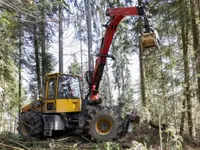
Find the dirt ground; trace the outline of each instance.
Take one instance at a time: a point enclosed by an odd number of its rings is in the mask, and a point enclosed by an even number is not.
[[[47,139],[39,141],[39,140],[26,141],[21,138],[18,134],[14,134],[9,132],[5,132],[0,134],[0,150],[14,150],[12,149],[20,150],[160,150],[161,148],[159,134],[158,130],[149,127],[148,124],[139,124],[134,130],[134,132],[130,133],[118,140],[114,142],[104,142],[96,143],[91,141],[82,135],[80,136],[72,136],[64,137],[56,139]],[[163,134],[162,147],[163,150],[200,150],[200,142],[197,140],[192,140],[190,137],[186,136],[181,140],[179,136],[174,135],[171,137],[165,135],[167,134]]]

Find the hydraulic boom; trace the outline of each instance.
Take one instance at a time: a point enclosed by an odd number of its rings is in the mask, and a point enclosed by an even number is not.
[[[87,76],[89,76],[87,80],[89,80],[90,91],[88,95],[89,97],[89,102],[94,102],[98,103],[102,100],[101,99],[98,94],[99,85],[102,78],[104,67],[106,63],[106,58],[109,57],[113,58],[113,56],[108,54],[109,49],[112,42],[113,37],[121,20],[126,16],[142,16],[144,19],[145,37],[141,37],[142,43],[141,44],[145,43],[145,47],[143,44],[143,48],[147,48],[156,47],[157,42],[156,41],[156,37],[150,27],[148,20],[149,13],[147,8],[145,7],[127,7],[125,8],[108,8],[106,12],[106,16],[109,16],[110,18],[109,22],[105,25],[106,29],[106,31],[103,39],[101,45],[99,53],[96,60],[94,71],[90,72],[92,71],[87,72]],[[147,38],[145,38],[148,37],[148,41]],[[149,36],[146,35],[148,34]]]

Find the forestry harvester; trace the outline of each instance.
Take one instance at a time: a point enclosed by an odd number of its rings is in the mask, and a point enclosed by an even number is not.
[[[121,20],[126,16],[138,16],[142,18],[143,22],[143,33],[140,37],[140,45],[143,50],[154,47],[158,48],[158,40],[157,33],[149,24],[148,17],[150,17],[147,6],[140,6],[136,7],[114,8],[107,8],[106,15],[111,18],[105,26],[106,30],[96,61],[94,71],[87,71],[85,75],[89,88],[88,93],[84,99],[81,99],[80,84],[79,76],[75,76],[66,74],[58,73],[46,75],[43,97],[36,101],[23,107],[21,113],[18,124],[18,132],[25,138],[32,138],[51,137],[63,133],[70,133],[72,132],[78,135],[83,134],[94,140],[101,141],[110,141],[118,138],[126,133],[130,122],[134,120],[134,116],[130,116],[123,120],[121,116],[117,112],[110,108],[101,105],[102,100],[98,93],[99,86],[102,76],[107,57],[113,58],[113,56],[108,53],[113,37]]]

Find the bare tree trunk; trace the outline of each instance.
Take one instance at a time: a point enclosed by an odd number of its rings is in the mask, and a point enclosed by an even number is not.
[[[139,58],[140,74],[140,85],[141,97],[143,106],[147,107],[146,106],[147,103],[146,100],[145,83],[144,71],[143,56],[143,50],[141,44],[139,44]],[[143,27],[142,22],[142,18],[140,17],[138,21],[139,33],[142,33],[143,28],[142,25]],[[138,0],[138,5],[141,6],[142,2],[142,0]]]
[[[20,116],[21,108],[21,65],[22,51],[22,30],[20,27],[19,32],[19,46],[18,44],[19,48],[18,46],[19,50],[19,58],[18,71],[18,75],[19,79],[18,84],[18,91],[19,89],[18,94],[18,104],[19,102],[18,107],[19,111],[18,109],[19,113],[18,111],[18,118]],[[21,19],[21,14],[19,16]]]
[[[63,0],[60,0],[59,9],[59,72],[62,73],[63,73],[63,9],[62,4],[63,6],[62,1]]]
[[[9,113],[9,131],[12,132],[12,117]]]
[[[187,115],[188,119],[189,133],[191,137],[195,137],[194,136],[193,132],[194,128],[192,117],[192,106],[191,102],[190,79],[190,75],[188,53],[188,21],[188,16],[187,7],[185,1],[181,1],[180,6],[181,10],[185,10],[184,11],[180,11],[180,15],[181,23],[180,21],[181,27],[181,31],[182,41],[183,51],[184,69],[184,76],[185,88],[184,93],[185,99],[187,102]],[[184,15],[181,13],[185,12],[185,14]],[[184,129],[179,129],[182,130]]]
[[[182,103],[182,113],[181,117],[180,130],[180,135],[183,135],[184,128],[185,116],[185,98]]]
[[[45,47],[46,49],[45,34],[45,22],[46,24],[45,20],[46,16],[45,18],[45,1],[43,1],[45,0],[41,1],[41,6],[42,4],[41,8],[42,6],[41,13],[41,19],[42,19],[40,27],[41,37],[41,43],[42,55],[41,59],[42,57],[42,82],[44,85],[44,78],[47,71],[46,68],[46,51]]]
[[[184,48],[183,53],[185,50],[185,20],[182,15],[182,12],[184,8],[183,5],[184,7],[184,2],[181,1],[183,0],[178,1],[180,2],[180,20],[181,30],[182,42],[183,50]],[[181,118],[180,131],[180,135],[183,135],[185,118],[185,106],[186,100],[184,97],[182,104],[182,114]],[[185,65],[185,56],[183,56],[184,58],[183,57],[184,61],[184,67]],[[187,58],[186,59],[187,61]]]
[[[200,71],[200,50],[199,45],[200,47],[199,34],[198,23],[196,23],[196,19],[197,17],[195,13],[196,8],[195,10],[195,8],[196,4],[197,3],[197,4],[199,11],[199,20],[200,18],[200,4],[198,0],[198,2],[195,3],[195,0],[190,0],[191,19],[192,28],[193,40],[193,49],[195,53],[196,60],[196,64],[197,80],[198,87],[197,94],[198,96],[197,97],[200,104],[200,75],[199,77]],[[191,113],[191,117],[188,116],[189,121],[192,127],[192,129],[190,129],[192,133],[192,137],[195,137],[195,130],[194,125],[195,125],[192,119],[192,110],[189,110],[191,111],[187,113]],[[188,109],[192,108],[192,104],[191,103],[188,105]],[[189,19],[188,20],[189,22]]]
[[[163,140],[162,136],[161,123],[162,112],[161,114],[162,110],[160,108],[159,113],[160,111],[159,116],[159,133],[160,145],[160,149],[162,150],[163,149],[163,145],[162,138]],[[160,105],[159,107],[161,107]]]
[[[0,132],[2,132],[3,120],[3,116],[2,118],[3,114],[1,112],[0,117]]]
[[[194,0],[190,0],[191,14],[191,23],[193,39],[193,49],[195,53],[196,62],[196,66],[197,74],[200,74],[200,55],[199,40],[199,35],[198,24],[196,22],[195,7],[194,8],[195,4]],[[197,82],[198,88],[197,92],[199,104],[200,102],[200,76],[197,76]],[[199,5],[199,2],[198,3]]]
[[[200,18],[200,1],[198,0],[196,0],[197,5],[199,14],[198,13],[199,16],[199,20]]]
[[[139,58],[140,72],[140,83],[141,97],[143,106],[146,106],[147,102],[146,101],[146,97],[145,82],[144,71],[143,56],[143,51],[140,45],[139,52]]]
[[[17,124],[17,120],[15,118],[14,120],[14,125],[13,128],[15,134],[16,132]]]
[[[120,66],[120,68],[121,72],[120,70],[121,76],[120,75],[121,79],[121,94],[119,96],[120,98],[118,102],[119,108],[118,114],[119,113],[121,116],[122,112],[122,108],[124,107],[125,101],[125,97],[124,93],[125,89],[124,84],[124,69],[123,60],[121,59]],[[123,58],[122,57],[120,52],[120,58]]]
[[[41,81],[40,74],[41,76],[40,69],[40,64],[39,51],[38,40],[39,40],[37,35],[38,35],[37,29],[37,25],[35,23],[34,26],[34,34],[33,32],[34,36],[33,34],[34,38],[34,43],[35,55],[36,69],[37,83],[38,87],[37,85],[38,91],[39,96],[41,93],[40,94],[41,90]]]
[[[108,90],[109,94],[108,92],[109,96],[109,103],[112,108],[112,98],[111,91],[110,78],[108,74],[108,65],[106,62],[106,69],[105,73],[108,83]]]
[[[81,82],[81,94],[83,98],[84,92],[84,88],[83,79],[84,75],[83,70],[83,53],[82,42],[80,39],[80,44],[81,58],[81,79],[82,77]]]
[[[87,22],[87,26],[88,42],[88,66],[89,70],[88,68],[89,71],[93,70],[94,64],[91,52],[92,52],[92,32],[91,17],[91,4],[90,0],[85,0],[86,16]]]

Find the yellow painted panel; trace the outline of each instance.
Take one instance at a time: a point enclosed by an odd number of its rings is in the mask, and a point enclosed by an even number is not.
[[[57,99],[56,102],[56,112],[60,113],[63,112],[80,112],[81,110],[81,99]]]

